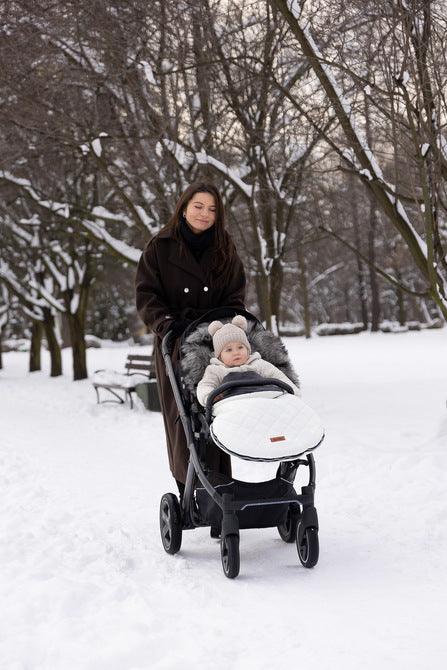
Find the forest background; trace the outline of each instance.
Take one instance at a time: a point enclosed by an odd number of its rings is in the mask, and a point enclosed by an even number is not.
[[[166,0],[59,1],[4,1],[0,7],[0,337],[4,351],[15,347],[23,337],[30,345],[30,369],[40,369],[40,352],[43,341],[51,353],[51,375],[61,374],[61,346],[72,346],[74,379],[87,376],[85,347],[95,338],[147,342],[146,329],[135,312],[133,275],[144,244],[166,223],[182,190],[200,177],[214,181],[224,195],[228,224],[246,268],[248,280],[247,307],[279,334],[315,334],[442,327],[447,317],[446,194],[447,164],[446,118],[447,22],[444,3],[424,0],[305,0],[300,1]]]

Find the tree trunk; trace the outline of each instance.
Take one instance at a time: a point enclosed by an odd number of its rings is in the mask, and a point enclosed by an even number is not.
[[[369,274],[371,293],[371,332],[376,332],[379,330],[381,314],[380,296],[379,293],[377,275],[375,268],[375,235],[377,222],[374,204],[374,201],[370,197],[370,209],[368,241]]]
[[[61,349],[55,331],[55,320],[49,309],[44,308],[44,322],[45,334],[50,355],[51,367],[50,376],[54,377],[62,375],[62,362]]]
[[[89,296],[89,290],[92,282],[92,278],[89,269],[89,255],[87,250],[85,259],[86,267],[83,279],[79,287],[79,297],[77,309],[74,313],[70,311],[73,297],[73,290],[65,292],[64,299],[66,309],[65,313],[70,333],[70,342],[72,350],[73,368],[73,380],[80,380],[88,377],[86,357],[85,328],[85,322]]]
[[[307,275],[307,265],[303,251],[302,244],[297,244],[297,253],[299,277],[299,281],[301,298],[301,302],[303,313],[303,321],[305,337],[310,340],[311,336],[311,323],[309,297]]]
[[[398,316],[399,323],[402,327],[406,324],[407,320],[406,310],[404,296],[403,292],[399,287],[396,290],[397,295],[398,309]]]
[[[406,325],[407,321],[406,302],[405,304],[404,292],[398,287],[396,287],[396,292],[398,311],[398,320],[400,325],[402,326]],[[401,273],[396,267],[395,272],[396,278],[401,282]]]
[[[43,325],[41,321],[33,321],[31,329],[31,339],[29,361],[29,372],[40,371],[41,369],[41,350],[43,331]]]
[[[350,302],[349,288],[350,287],[346,285],[344,288],[345,304],[345,316],[346,320],[348,323],[352,323],[353,321]]]
[[[283,271],[281,263],[279,259],[275,259],[271,268],[270,281],[270,308],[272,324],[271,327],[275,334],[279,334],[278,328],[283,281]]]
[[[362,262],[359,256],[357,256],[357,270],[358,290],[361,313],[361,320],[363,324],[364,330],[368,330],[368,318],[367,295],[367,291],[366,287],[364,271],[364,267]]]
[[[83,325],[79,317],[79,311],[75,314],[71,314],[67,315],[69,325],[73,360],[73,380],[80,380],[88,377],[86,359],[86,352],[85,337]]]
[[[60,343],[61,348],[70,347],[70,331],[68,321],[65,313],[58,313],[55,317],[55,332],[59,334],[58,340]]]
[[[416,302],[417,306],[419,307],[420,313],[420,319],[422,323],[430,323],[432,320],[428,307],[425,300],[422,298],[418,298]]]
[[[261,320],[264,322],[267,329],[271,329],[272,317],[270,297],[270,277],[264,273],[257,276],[258,296],[258,302],[261,314]]]
[[[360,256],[356,253],[357,273],[357,287],[360,307],[361,317],[364,329],[367,330],[368,326],[368,316],[367,293],[364,264]],[[359,220],[358,210],[357,193],[353,178],[351,178],[351,208],[354,233],[355,245],[358,251],[361,252],[361,239],[358,218]]]

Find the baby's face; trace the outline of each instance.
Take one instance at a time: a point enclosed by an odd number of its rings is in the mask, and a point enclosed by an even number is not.
[[[230,367],[243,365],[247,361],[249,357],[249,353],[247,347],[243,343],[235,341],[227,343],[220,354],[219,358],[226,366]]]

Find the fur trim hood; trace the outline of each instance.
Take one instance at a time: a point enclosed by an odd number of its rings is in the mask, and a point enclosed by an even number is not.
[[[213,356],[213,345],[211,336],[208,331],[208,323],[203,323],[188,335],[181,348],[180,365],[184,383],[191,393],[195,395],[195,390]],[[250,343],[252,352],[251,356],[258,352],[263,359],[268,361],[284,373],[299,388],[299,379],[290,361],[286,347],[281,340],[270,331],[266,330],[256,321],[249,321],[247,325],[247,337]]]

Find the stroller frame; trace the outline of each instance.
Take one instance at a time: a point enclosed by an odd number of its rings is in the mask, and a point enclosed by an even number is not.
[[[185,435],[190,456],[184,492],[179,504],[174,494],[165,494],[161,500],[160,519],[163,546],[168,553],[175,553],[180,549],[182,531],[210,525],[209,521],[204,520],[194,498],[194,487],[197,478],[222,513],[220,533],[222,565],[225,575],[230,578],[236,577],[239,572],[239,521],[237,513],[249,508],[276,505],[289,505],[285,522],[277,527],[284,542],[296,542],[299,558],[304,567],[312,567],[317,563],[319,554],[318,533],[318,517],[314,502],[316,479],[315,461],[312,453],[307,453],[305,458],[298,458],[294,460],[280,461],[276,477],[291,485],[289,494],[284,497],[263,498],[239,500],[229,493],[221,494],[211,482],[206,471],[205,454],[201,452],[200,444],[206,444],[210,437],[210,425],[212,421],[212,405],[215,397],[228,389],[241,385],[240,381],[224,382],[209,395],[204,413],[195,398],[189,403],[193,415],[187,412],[171,357],[172,330],[164,336],[162,343],[162,354]],[[182,336],[182,344],[189,333],[202,323],[218,318],[230,317],[241,314],[262,325],[251,313],[233,308],[217,308],[206,313],[187,327]],[[292,488],[299,465],[309,468],[309,477],[307,485],[302,486],[300,495]],[[264,379],[265,385],[271,387],[272,383],[283,390],[293,394],[292,388],[280,380]],[[211,537],[218,537],[219,529],[211,526]],[[251,385],[259,387],[260,383],[243,381],[244,386]],[[197,423],[194,427],[194,417]]]

